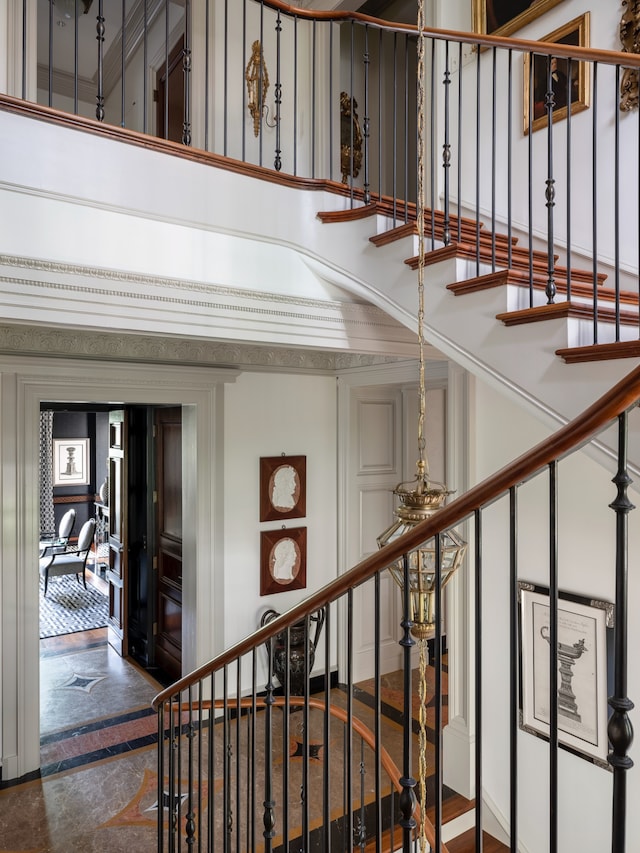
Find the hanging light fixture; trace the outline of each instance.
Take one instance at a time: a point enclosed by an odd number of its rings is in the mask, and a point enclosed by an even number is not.
[[[439,510],[450,492],[443,484],[430,480],[424,436],[426,402],[424,344],[424,278],[425,256],[424,221],[424,176],[425,168],[424,145],[425,104],[424,23],[424,0],[418,0],[418,59],[417,63],[418,85],[418,180],[416,210],[419,249],[418,264],[418,320],[419,378],[418,457],[416,475],[413,481],[400,483],[393,491],[401,503],[395,511],[396,521],[377,538],[379,548],[391,543]],[[392,575],[404,593],[409,595],[409,615],[413,625],[410,632],[418,639],[423,640],[432,635],[435,624],[435,600],[438,593],[437,582],[439,573],[441,590],[445,586],[462,563],[467,545],[456,533],[449,531],[440,534],[437,543],[435,537],[408,554],[409,568],[409,590],[405,589],[404,559],[402,557],[389,567]],[[441,572],[436,571],[439,559]]]

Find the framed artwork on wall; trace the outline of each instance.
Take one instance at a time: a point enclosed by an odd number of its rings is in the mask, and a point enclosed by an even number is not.
[[[563,0],[472,0],[473,28],[475,33],[506,36],[518,30],[561,2]]]
[[[306,546],[307,530],[305,526],[300,528],[282,529],[261,532],[260,539],[260,596],[284,591],[290,589],[302,589],[306,587]]]
[[[564,748],[604,768],[611,769],[606,760],[609,749],[607,730],[609,714],[607,699],[613,691],[611,662],[613,649],[614,604],[560,591],[558,611],[558,692],[557,699],[559,744]],[[548,589],[525,582],[519,582],[520,661],[520,729],[548,740],[550,713],[549,691],[550,687],[549,667],[550,661],[550,606]]]
[[[85,485],[89,483],[89,438],[78,439],[53,439],[53,486],[78,485]]]
[[[559,57],[525,54],[524,59],[523,89],[524,107],[523,116],[524,132],[535,131],[547,126],[546,96],[550,76],[554,99],[553,122],[567,118],[569,103],[572,115],[588,108],[590,104],[589,63]],[[590,40],[590,16],[588,12],[544,37],[543,41],[575,46],[588,47]]]
[[[300,518],[306,516],[306,456],[283,456],[260,457],[260,521],[284,520],[294,518]]]

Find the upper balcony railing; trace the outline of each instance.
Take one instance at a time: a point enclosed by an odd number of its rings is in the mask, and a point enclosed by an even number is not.
[[[21,56],[15,58],[16,84],[10,94],[74,114],[173,141],[252,166],[256,173],[324,185],[344,194],[351,206],[373,203],[388,216],[389,228],[414,220],[417,177],[417,131],[416,26],[389,23],[355,13],[304,11],[274,0],[220,0],[214,4],[189,0],[36,0],[22,0]],[[638,340],[639,197],[637,83],[638,55],[589,49],[590,20],[588,11],[539,42],[425,29],[426,78],[425,193],[428,250],[456,245],[471,278],[509,268],[512,282],[520,286],[517,308],[529,308],[567,299],[586,326],[577,343],[588,344]]]

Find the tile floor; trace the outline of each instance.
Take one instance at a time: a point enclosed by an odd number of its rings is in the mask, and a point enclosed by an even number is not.
[[[41,644],[41,772],[39,777],[0,784],[0,853],[122,853],[143,853],[156,850],[156,719],[149,704],[161,687],[142,670],[115,654],[106,643],[106,628],[44,640]]]

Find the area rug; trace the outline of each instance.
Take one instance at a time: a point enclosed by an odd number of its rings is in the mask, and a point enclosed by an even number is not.
[[[107,625],[108,613],[108,598],[88,583],[86,591],[83,584],[78,582],[74,574],[50,578],[46,598],[44,594],[44,582],[40,580],[40,639],[104,627]]]

